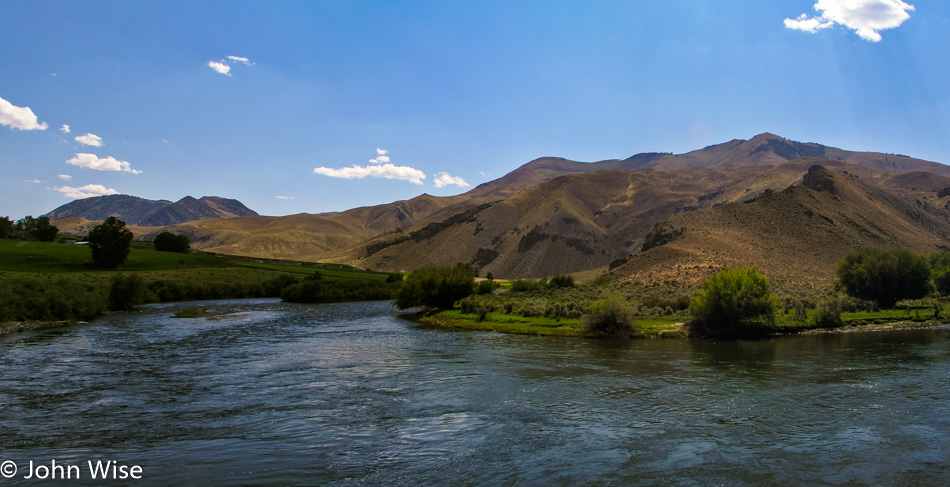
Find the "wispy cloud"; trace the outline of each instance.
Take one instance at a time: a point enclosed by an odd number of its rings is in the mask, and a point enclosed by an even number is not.
[[[246,65],[252,65],[255,63],[248,61],[250,60],[246,57],[234,56],[230,55],[226,57],[228,60],[236,62],[240,62]]]
[[[65,124],[61,126],[59,130],[63,133],[66,134],[70,133],[70,129],[69,125]]]
[[[276,199],[287,200],[292,200],[295,198],[291,196],[290,197],[281,195],[279,195],[275,196]]]
[[[93,154],[85,153],[77,153],[74,157],[66,161],[69,164],[84,168],[105,171],[119,171],[128,172],[134,174],[141,174],[142,171],[131,168],[131,164],[126,161],[121,161],[109,156],[101,158]]]
[[[837,24],[853,30],[863,39],[874,42],[880,42],[882,37],[879,31],[898,27],[911,16],[907,11],[914,11],[915,7],[900,0],[819,0],[814,4],[814,8],[819,14],[813,17],[803,14],[794,19],[788,18],[784,19],[784,25],[788,28],[812,33],[832,27]]]
[[[251,66],[255,64],[245,57],[229,55],[224,59],[217,61],[209,61],[208,66],[215,71],[226,76],[231,76],[231,68],[234,63],[240,63],[249,66]]]
[[[61,174],[57,176],[59,177],[58,178],[62,180],[66,180],[67,181],[72,179],[72,177],[71,175]]]
[[[422,180],[426,178],[425,174],[421,170],[406,166],[396,166],[392,164],[383,164],[379,165],[367,166],[354,165],[350,167],[335,169],[323,167],[314,168],[314,173],[336,178],[355,179],[361,179],[365,177],[370,177],[401,180],[405,180],[420,185],[424,184]]]
[[[44,130],[48,127],[46,123],[38,123],[37,117],[29,107],[19,107],[0,97],[0,125],[3,125],[20,130]]]
[[[100,147],[104,145],[102,138],[94,134],[90,133],[86,133],[85,135],[77,136],[73,139],[83,145],[88,146]]]
[[[460,177],[454,177],[450,175],[446,172],[441,172],[436,174],[435,175],[434,184],[436,188],[441,188],[450,185],[455,185],[461,187],[468,187],[471,185],[462,178]]]
[[[36,179],[32,179],[34,180],[26,180],[23,182],[34,184],[38,184],[44,182]]]
[[[54,187],[53,190],[61,193],[68,198],[78,199],[105,195],[118,194],[117,190],[110,188],[106,188],[105,186],[96,184],[88,184],[83,186],[77,187],[64,186],[60,187]]]

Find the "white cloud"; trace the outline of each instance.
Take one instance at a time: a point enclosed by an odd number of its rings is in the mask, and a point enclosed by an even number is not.
[[[110,188],[106,188],[105,186],[96,184],[88,184],[83,186],[77,187],[64,186],[60,187],[54,187],[53,190],[57,191],[70,198],[78,199],[113,194],[118,194],[117,190]]]
[[[467,187],[471,185],[462,178],[460,177],[454,177],[450,175],[446,172],[441,172],[434,175],[435,177],[434,184],[436,188],[441,188],[450,185],[455,185],[461,187]]]
[[[120,161],[110,156],[104,158],[100,158],[94,154],[84,153],[77,153],[74,157],[66,161],[69,164],[85,168],[104,171],[122,171],[137,174],[142,174],[141,170],[132,169],[130,163],[126,161]]]
[[[70,175],[62,174],[57,176],[59,177],[57,178],[68,181],[72,179],[72,176]]]
[[[425,174],[420,170],[406,166],[398,166],[387,164],[368,166],[365,167],[357,165],[336,169],[322,167],[314,168],[314,173],[336,178],[355,179],[360,179],[368,176],[372,177],[389,179],[404,180],[420,185],[423,184],[422,180],[426,178]]]
[[[65,124],[61,126],[59,130],[63,133],[66,134],[70,133],[70,129],[69,125]]]
[[[390,157],[385,155],[389,152],[383,149],[377,148],[376,152],[378,156],[375,158],[369,160],[370,163],[377,164],[389,163],[391,161]]]
[[[275,196],[276,199],[288,200],[292,200],[295,198],[293,197],[284,196],[280,195]]]
[[[33,180],[26,180],[23,182],[37,184],[42,183],[42,181],[35,179]]]
[[[255,63],[250,62],[248,58],[246,57],[242,57],[229,55],[227,59],[231,61],[240,62],[246,65],[252,65]]]
[[[209,61],[208,66],[215,71],[226,76],[230,76],[230,72],[231,66],[223,62],[213,61]]]
[[[803,14],[795,19],[785,19],[784,23],[787,28],[805,31],[813,33],[833,26],[838,24],[853,30],[863,39],[874,42],[879,42],[882,38],[879,31],[898,27],[911,16],[907,11],[914,11],[915,7],[900,0],[818,0],[813,7],[820,14],[814,17]]]
[[[18,107],[6,100],[0,97],[0,125],[3,125],[20,130],[44,130],[48,127],[46,123],[38,123],[37,117],[29,107]]]
[[[803,14],[796,19],[792,19],[786,18],[784,21],[786,28],[805,31],[805,32],[814,33],[820,30],[832,27],[835,22],[816,17],[809,18],[807,14]]]
[[[242,63],[251,67],[254,63],[245,57],[229,55],[226,58],[219,61],[209,61],[208,66],[218,73],[223,74],[227,76],[231,76],[230,72],[231,70],[231,65],[235,63]]]
[[[73,139],[83,145],[89,146],[100,147],[104,145],[102,138],[98,136],[91,133],[86,133],[85,135],[77,136]]]

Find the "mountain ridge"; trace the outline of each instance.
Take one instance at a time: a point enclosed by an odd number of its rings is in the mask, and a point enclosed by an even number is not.
[[[405,271],[427,266],[467,262],[505,278],[539,277],[576,272],[604,272],[616,261],[646,262],[648,256],[675,250],[686,241],[657,238],[656,229],[690,215],[771,197],[796,186],[813,192],[816,182],[807,178],[811,167],[816,165],[873,189],[879,200],[889,202],[880,213],[897,219],[908,201],[918,201],[937,217],[925,219],[932,230],[920,228],[914,231],[940,234],[950,219],[950,166],[893,154],[848,151],[814,143],[795,142],[766,132],[748,140],[736,139],[682,154],[642,153],[626,158],[584,163],[556,157],[539,157],[494,180],[480,185],[460,195],[439,197],[423,194],[407,200],[337,212],[276,217],[256,216],[203,220],[142,229],[136,236],[147,240],[163,229],[187,235],[197,249],[252,256],[342,263],[387,271]],[[821,208],[811,208],[812,213],[834,215],[836,200],[824,198]],[[642,268],[631,265],[620,271],[643,277]],[[696,233],[683,230],[683,234],[695,240]],[[898,232],[905,240],[913,232]],[[757,235],[757,239],[768,240],[770,235]],[[663,258],[667,265],[677,259]]]
[[[46,214],[50,219],[55,220],[72,217],[79,217],[93,221],[106,219],[111,216],[115,216],[130,225],[143,226],[164,226],[204,219],[241,217],[259,215],[238,200],[212,196],[197,198],[186,196],[174,203],[168,200],[151,200],[129,195],[105,195],[76,200],[61,206]]]

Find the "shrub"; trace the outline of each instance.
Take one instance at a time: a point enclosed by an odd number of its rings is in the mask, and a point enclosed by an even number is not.
[[[475,293],[481,295],[489,294],[493,292],[496,286],[494,282],[489,280],[485,280],[478,282],[475,289]]]
[[[598,276],[590,282],[590,285],[597,287],[608,286],[612,281],[612,277],[606,274],[604,275],[600,275]]]
[[[106,307],[105,294],[102,289],[64,279],[53,280],[49,279],[16,278],[8,280],[0,281],[0,321],[26,321],[37,320],[48,321],[71,320],[90,320],[101,314]]]
[[[843,324],[841,317],[843,307],[841,301],[834,299],[825,302],[819,305],[814,318],[816,326],[826,328],[833,328],[842,326]]]
[[[386,278],[386,282],[389,283],[396,283],[400,282],[404,279],[404,275],[402,273],[398,272],[394,272],[389,274]]]
[[[690,331],[697,334],[711,336],[728,336],[735,337],[761,334],[770,330],[775,324],[776,305],[777,299],[770,293],[767,279],[759,273],[755,267],[723,270],[711,276],[703,282],[701,290],[696,293],[690,301],[689,309],[692,319],[689,324]]]
[[[847,294],[859,299],[874,301],[884,308],[892,308],[901,299],[919,299],[929,294],[931,273],[927,260],[924,256],[905,249],[882,250],[878,249],[866,249],[847,254],[844,259],[837,264],[836,271],[838,282]]]
[[[125,310],[131,310],[136,305],[145,302],[146,290],[147,288],[142,278],[134,274],[114,276],[111,280],[109,295],[109,309],[118,311]]]
[[[440,309],[451,309],[455,302],[473,293],[475,272],[470,266],[457,265],[450,267],[437,267],[422,269],[409,273],[398,292],[395,303],[398,308],[403,309],[419,306]]]
[[[554,275],[550,280],[547,285],[552,288],[570,288],[574,286],[574,277],[569,275]]]
[[[580,318],[584,330],[606,337],[620,337],[633,335],[634,330],[632,325],[633,315],[626,301],[618,295],[610,295],[606,298],[595,302],[590,306],[588,313]]]
[[[512,292],[529,292],[534,291],[540,289],[544,285],[539,281],[534,281],[523,279],[519,279],[512,282],[511,289]]]
[[[190,243],[187,236],[174,234],[166,231],[158,234],[153,241],[153,244],[156,251],[160,251],[182,253],[188,253],[190,250]]]

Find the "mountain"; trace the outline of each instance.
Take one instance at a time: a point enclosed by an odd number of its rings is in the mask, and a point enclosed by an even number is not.
[[[148,239],[164,229],[189,236],[194,248],[222,253],[312,261],[337,262],[386,271],[405,271],[427,266],[468,262],[503,278],[541,277],[561,273],[608,271],[609,264],[628,261],[612,271],[619,280],[663,281],[675,278],[693,283],[720,266],[762,262],[760,267],[777,271],[787,283],[806,283],[809,274],[827,280],[834,263],[845,251],[865,246],[903,246],[930,252],[944,244],[950,201],[950,166],[900,155],[849,151],[812,143],[794,142],[766,132],[748,140],[735,140],[682,154],[652,153],[590,163],[551,157],[538,158],[495,180],[453,197],[418,196],[412,199],[340,212],[272,217],[256,216],[202,220],[139,230],[136,238]],[[820,191],[824,179],[843,192],[836,194]],[[821,166],[830,176],[817,177],[811,166]]]
[[[96,221],[114,216],[130,225],[141,226],[163,226],[203,219],[228,218],[258,215],[237,200],[211,196],[206,196],[199,199],[188,196],[174,203],[166,200],[152,200],[126,195],[107,195],[76,200],[61,206],[45,215],[52,220],[75,217]]]
[[[836,263],[850,251],[866,247],[907,248],[927,254],[950,249],[950,178],[922,172],[898,174],[876,170],[858,175],[854,166],[823,159],[801,159],[800,164],[812,164],[801,181],[780,191],[766,191],[753,200],[743,203],[732,203],[698,211],[679,214],[658,224],[651,235],[660,244],[644,251],[612,271],[620,280],[649,283],[697,285],[710,274],[720,269],[756,265],[779,289],[830,288]]]

